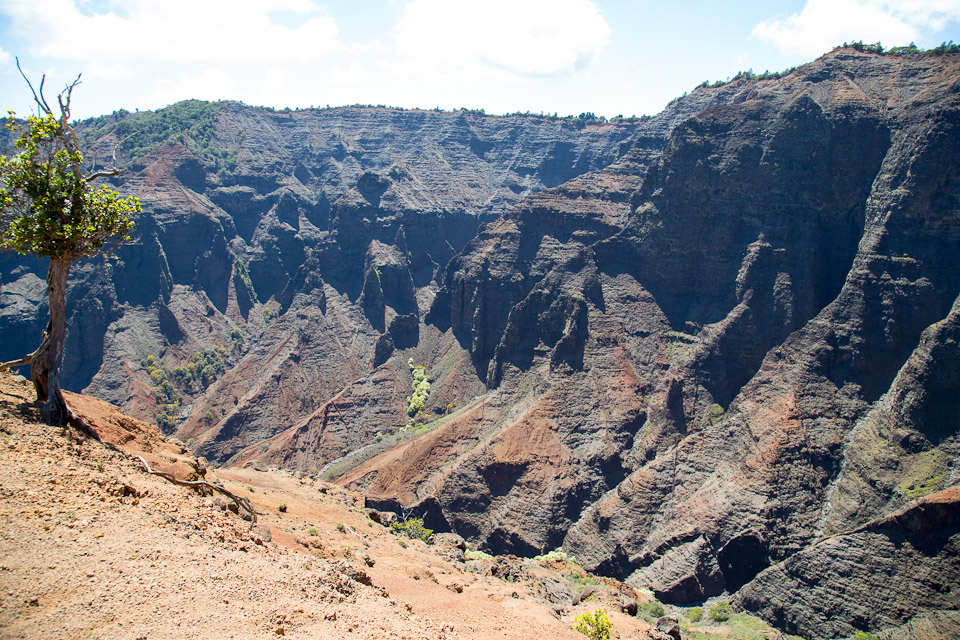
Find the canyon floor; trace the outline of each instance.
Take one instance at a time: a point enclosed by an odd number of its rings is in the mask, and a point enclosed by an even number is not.
[[[603,609],[612,620],[614,638],[658,638],[644,595],[614,581],[588,575],[573,564],[506,557],[465,561],[456,546],[404,538],[369,517],[362,494],[281,470],[258,468],[206,469],[181,446],[164,438],[155,427],[128,417],[101,400],[70,394],[67,401],[97,429],[106,444],[80,438],[74,431],[41,424],[30,383],[2,372],[0,384],[0,638],[108,638],[141,639],[180,638],[392,638],[417,639],[584,638],[570,628],[577,615]],[[217,492],[210,497],[147,472],[139,456],[153,468],[185,481],[201,477],[249,500],[259,514],[253,523],[227,508],[234,503]],[[692,627],[683,609],[676,611],[688,637],[782,637],[755,619],[736,616],[737,625]],[[575,606],[558,604],[568,593],[580,596],[586,586],[594,594]],[[632,616],[621,611],[625,595],[639,600],[641,615]]]

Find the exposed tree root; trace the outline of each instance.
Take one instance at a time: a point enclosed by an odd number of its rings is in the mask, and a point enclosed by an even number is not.
[[[80,416],[71,410],[64,399],[62,399],[62,405],[61,409],[64,414],[64,422],[73,426],[89,436],[100,443],[101,438],[92,425]]]
[[[252,522],[256,522],[256,516],[261,514],[253,509],[249,499],[236,495],[223,487],[203,480],[195,481],[186,481],[178,479],[169,473],[152,469],[144,458],[140,456],[136,456],[145,468],[147,473],[160,476],[174,484],[196,488],[206,488],[221,493],[232,500],[237,505],[238,509],[242,509],[250,514]]]
[[[42,368],[38,362],[38,354],[42,353],[47,342],[45,334],[44,343],[36,351],[17,360],[0,363],[0,371],[5,371],[17,366],[30,366],[35,388],[38,394],[37,403],[42,403],[45,397],[47,401],[43,406],[44,420],[49,424],[61,427],[64,423],[70,425],[97,441],[101,441],[100,436],[92,425],[80,416],[72,411],[67,404],[58,383],[51,386],[49,382],[49,376],[37,373]]]

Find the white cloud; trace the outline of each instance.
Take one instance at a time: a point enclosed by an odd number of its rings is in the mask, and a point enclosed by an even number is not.
[[[149,104],[164,105],[170,104],[188,97],[203,100],[214,100],[235,98],[239,92],[238,86],[230,75],[220,69],[210,68],[198,74],[183,77],[174,83],[165,86],[161,84],[148,95],[145,102]]]
[[[5,10],[19,33],[33,35],[29,48],[34,55],[108,63],[113,60],[147,59],[172,62],[211,63],[240,62],[287,62],[313,60],[324,56],[337,46],[338,27],[335,20],[321,12],[308,0],[164,0],[130,0],[110,10],[92,12],[86,3],[71,0],[7,0]],[[304,19],[297,27],[288,27],[271,21],[271,15],[277,12],[302,14]]]
[[[406,64],[437,72],[473,73],[502,71],[519,76],[545,76],[569,74],[585,68],[607,44],[611,31],[595,5],[590,0],[486,0],[482,2],[452,2],[448,0],[411,0],[395,29],[397,51]]]
[[[263,70],[263,82],[262,87],[265,95],[285,95],[293,84],[294,80],[287,69],[280,67],[272,67]]]
[[[97,61],[91,64],[88,73],[91,75],[100,77],[109,80],[123,80],[131,77],[134,73],[133,69],[128,65],[123,63],[114,63]]]
[[[354,61],[345,66],[340,66],[332,68],[326,78],[327,82],[334,85],[347,86],[360,86],[374,81],[374,79],[366,66]]]
[[[1,46],[0,48],[0,66],[7,63],[12,59],[9,53],[5,51]]]
[[[919,28],[936,32],[944,28],[948,23],[960,21],[960,0],[888,0],[885,4],[895,14]]]
[[[842,43],[861,40],[865,42],[881,42],[886,46],[902,45],[921,40],[923,35],[940,30],[950,22],[960,20],[960,0],[809,0],[800,12],[786,17],[768,20],[756,25],[752,33],[754,37],[774,44],[785,53],[809,56],[819,55]]]

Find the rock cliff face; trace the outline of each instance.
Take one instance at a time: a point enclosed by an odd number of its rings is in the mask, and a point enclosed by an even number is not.
[[[73,319],[64,371],[65,384],[102,396],[143,417],[153,417],[157,405],[141,363],[147,355],[161,355],[170,369],[188,362],[190,355],[216,344],[231,348],[230,331],[239,330],[244,346],[231,352],[231,369],[196,399],[185,396],[177,433],[185,439],[196,437],[203,453],[222,462],[246,443],[261,441],[305,417],[367,376],[395,351],[417,345],[420,321],[434,297],[443,268],[484,223],[525,196],[610,163],[635,144],[641,127],[637,124],[578,127],[567,122],[531,117],[495,118],[474,114],[357,108],[277,113],[226,102],[188,113],[195,120],[206,116],[214,133],[201,143],[191,120],[139,156],[119,187],[141,198],[145,211],[138,223],[139,241],[110,260],[77,266],[69,300]],[[2,358],[10,359],[36,340],[42,324],[43,266],[34,261],[3,262]],[[94,153],[109,150],[126,131],[134,131],[133,143],[183,115],[192,105],[174,105],[143,125],[144,114],[103,118],[86,126]],[[639,144],[662,145],[663,118],[648,126],[654,136]],[[350,434],[346,446],[356,445],[361,434]],[[370,397],[370,405],[397,418]]]
[[[379,503],[424,514],[432,528],[453,530],[494,551],[530,555],[562,546],[591,569],[619,577],[679,604],[739,591],[738,604],[818,638],[850,630],[825,619],[854,611],[862,592],[847,585],[825,586],[823,607],[788,608],[833,544],[853,563],[889,514],[960,481],[960,266],[960,55],[881,56],[842,48],[783,77],[700,88],[650,120],[582,127],[549,119],[361,109],[276,113],[231,104],[211,105],[213,133],[204,138],[194,128],[145,152],[121,187],[142,197],[141,241],[112,260],[80,266],[70,297],[73,313],[66,382],[150,418],[159,408],[143,359],[156,354],[182,382],[175,431],[200,453],[220,462],[257,461],[335,476]],[[14,357],[39,334],[42,265],[2,262],[1,357]],[[905,601],[896,615],[848,617],[849,628],[940,628],[951,615],[914,619],[920,609],[956,610],[955,592]],[[226,367],[198,380],[174,369],[217,343],[227,350]],[[431,395],[420,416],[407,417],[411,358],[431,376]],[[87,125],[95,148],[111,149],[130,117]],[[869,571],[908,576],[907,555],[879,554]],[[924,549],[926,531],[912,531],[903,538]],[[935,556],[956,546],[949,531]]]
[[[889,637],[938,639],[958,636],[960,630],[960,488],[956,486],[924,499],[891,515],[870,522],[850,532],[822,539],[761,574],[737,594],[734,601],[739,607],[757,611],[783,629],[811,638],[851,636],[862,629],[885,629]],[[848,604],[842,611],[835,608],[838,600]]]
[[[492,547],[527,554],[560,545],[591,567],[652,588],[663,599],[685,604],[741,588],[767,567],[790,558],[822,536],[851,530],[958,480],[956,308],[960,277],[953,258],[960,247],[958,196],[958,68],[956,58],[889,58],[840,50],[783,78],[725,87],[732,95],[676,126],[662,152],[636,182],[618,231],[609,191],[582,186],[575,225],[563,205],[537,206],[573,184],[532,196],[483,229],[449,265],[432,316],[445,319],[491,389],[482,407],[448,421],[420,439],[354,468],[344,479],[374,495],[414,505]],[[620,163],[576,179],[578,185],[625,184]],[[834,592],[834,612],[854,603],[856,595]]]

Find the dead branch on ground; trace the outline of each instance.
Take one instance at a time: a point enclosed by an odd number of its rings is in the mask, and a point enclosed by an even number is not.
[[[174,484],[195,488],[204,487],[222,494],[229,498],[237,505],[238,509],[242,509],[249,513],[253,522],[256,522],[256,516],[261,514],[254,509],[248,499],[235,494],[221,486],[203,480],[195,481],[186,481],[178,479],[171,473],[155,470],[153,470],[142,456],[136,456],[144,466],[147,473],[160,476]]]

